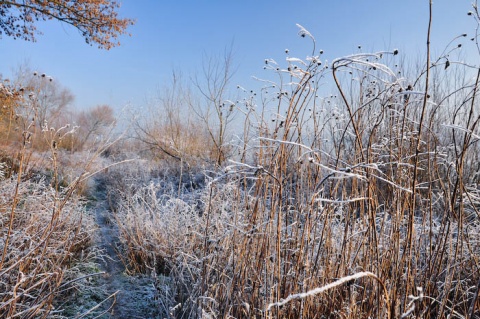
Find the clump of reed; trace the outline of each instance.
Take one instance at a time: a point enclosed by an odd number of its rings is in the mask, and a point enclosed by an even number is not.
[[[407,77],[397,71],[400,62],[398,50],[373,53],[360,53],[326,62],[313,36],[300,25],[299,36],[312,39],[313,53],[304,60],[290,56],[292,50],[287,50],[286,66],[267,58],[265,68],[275,74],[276,80],[262,80],[266,86],[237,105],[244,114],[244,132],[238,158],[231,158],[218,172],[206,172],[206,186],[193,191],[179,189],[159,180],[125,190],[117,212],[117,220],[130,269],[168,276],[162,287],[170,292],[161,304],[167,314],[176,318],[210,317],[289,318],[341,317],[348,318],[392,318],[414,316],[425,318],[472,318],[478,308],[480,205],[478,182],[478,123],[480,119],[477,99],[480,71],[460,63],[446,65],[445,56],[427,61],[418,73]],[[453,69],[464,74],[474,73],[473,83],[454,77],[442,82],[442,73]],[[322,94],[320,83],[330,76],[338,90],[332,95]]]

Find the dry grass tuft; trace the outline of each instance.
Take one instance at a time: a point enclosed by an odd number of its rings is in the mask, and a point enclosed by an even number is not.
[[[42,180],[38,182],[24,181],[20,184],[15,198],[11,195],[15,194],[16,182],[11,179],[1,179],[0,184],[1,235],[0,246],[3,250],[2,259],[0,266],[0,317],[41,318],[53,313],[52,304],[59,295],[72,288],[64,285],[64,276],[70,264],[90,243],[90,238],[93,220],[85,214],[84,203],[75,197],[65,201],[64,194],[59,194]],[[10,213],[15,200],[18,200],[12,221]],[[7,233],[9,222],[12,222],[11,233]],[[7,247],[5,238],[9,238]]]

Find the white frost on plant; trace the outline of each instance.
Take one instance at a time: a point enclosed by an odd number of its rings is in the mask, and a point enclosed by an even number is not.
[[[295,63],[297,62],[302,64],[306,66],[306,63],[302,60],[298,58],[288,57],[287,56],[286,61],[290,63]]]
[[[298,33],[299,36],[304,37],[308,36],[309,37],[313,40],[315,40],[311,33],[304,28],[304,27],[299,24],[296,24],[296,26],[300,29]]]
[[[348,282],[352,280],[358,279],[364,277],[372,277],[379,281],[377,276],[370,272],[362,272],[341,278],[332,283],[326,285],[322,287],[317,288],[304,293],[293,294],[288,296],[287,298],[281,301],[274,303],[269,304],[266,310],[269,311],[272,307],[276,306],[280,306],[284,305],[292,300],[297,299],[303,299],[310,296],[313,296]]]

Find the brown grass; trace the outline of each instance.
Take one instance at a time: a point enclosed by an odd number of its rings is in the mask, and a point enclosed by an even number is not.
[[[77,272],[79,262],[88,263],[93,261],[82,256],[90,246],[93,227],[93,218],[86,213],[85,204],[79,193],[88,194],[88,177],[98,170],[98,158],[101,152],[112,143],[108,140],[90,153],[70,154],[57,148],[62,138],[72,133],[67,126],[57,128],[49,127],[46,121],[41,128],[37,127],[37,107],[34,97],[29,97],[28,89],[24,89],[17,97],[15,111],[20,114],[16,120],[19,131],[2,131],[0,134],[7,134],[10,138],[3,140],[0,161],[0,318],[62,318],[63,308],[54,309],[66,300],[73,289],[77,289],[82,278],[90,275]],[[10,119],[2,116],[2,122]]]
[[[84,203],[75,198],[68,198],[68,194],[55,192],[43,179],[38,182],[22,181],[16,191],[17,183],[9,179],[1,179],[0,184],[0,200],[2,240],[2,260],[0,266],[0,317],[40,318],[45,317],[52,311],[52,304],[55,299],[70,288],[63,285],[63,276],[76,255],[88,246],[90,242],[90,230],[92,226],[92,219],[84,214]]]
[[[123,189],[117,212],[117,222],[120,229],[129,267],[133,271],[155,271],[171,278],[170,291],[176,291],[163,301],[166,311],[174,318],[213,317],[284,318],[386,318],[416,316],[424,318],[471,317],[478,310],[480,231],[477,161],[479,152],[476,134],[480,117],[476,100],[478,80],[470,84],[454,80],[439,84],[424,70],[420,70],[417,78],[408,80],[398,75],[393,64],[398,63],[396,53],[382,52],[373,54],[359,54],[335,60],[327,67],[320,63],[321,56],[306,61],[306,65],[267,65],[278,77],[276,89],[268,87],[258,105],[252,95],[242,107],[245,114],[244,143],[238,147],[244,151],[237,162],[233,159],[217,173],[207,172],[207,183],[204,188],[180,191],[166,180],[145,178],[143,184],[132,182],[133,187]],[[319,81],[333,73],[338,87],[338,94],[320,98]],[[331,288],[327,293],[281,302],[289,296],[322,288]],[[441,57],[433,63],[438,73],[445,68]],[[366,273],[374,275],[377,280],[350,276]],[[470,73],[468,66],[457,64],[457,72]],[[434,81],[436,86],[431,92],[423,83]],[[344,282],[340,278],[354,278]]]

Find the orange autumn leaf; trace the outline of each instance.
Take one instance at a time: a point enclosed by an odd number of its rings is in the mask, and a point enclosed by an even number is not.
[[[59,0],[0,0],[0,37],[4,35],[28,41],[35,41],[37,35],[42,33],[36,29],[36,22],[42,20],[57,20],[71,25],[77,28],[87,43],[91,45],[96,44],[100,48],[107,50],[120,44],[118,39],[120,35],[128,34],[126,30],[128,26],[133,25],[134,21],[127,18],[120,18],[117,11],[120,7],[120,3],[116,1],[104,0],[79,0],[75,1]]]

